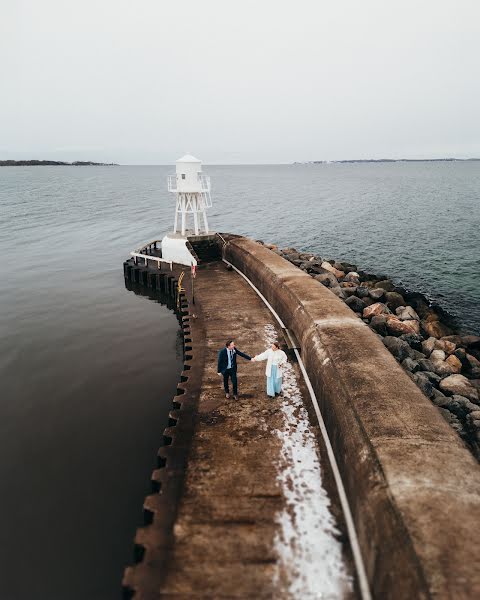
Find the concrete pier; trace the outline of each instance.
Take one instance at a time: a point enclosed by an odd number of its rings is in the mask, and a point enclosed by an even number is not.
[[[480,594],[480,576],[475,566],[480,557],[475,535],[480,507],[480,468],[435,408],[414,385],[373,332],[328,289],[268,249],[248,239],[230,236],[223,255],[254,283],[300,342],[301,354],[323,413],[349,500],[373,597],[399,599],[471,599]],[[125,570],[124,587],[137,599],[170,598],[288,598],[288,572],[278,577],[279,554],[274,542],[279,532],[278,514],[285,506],[285,493],[281,489],[278,470],[282,450],[279,437],[268,434],[269,429],[282,429],[276,407],[263,393],[262,365],[240,364],[240,402],[226,402],[216,370],[216,354],[228,336],[235,337],[240,350],[256,353],[265,346],[264,328],[272,323],[271,315],[242,277],[217,261],[208,263],[197,275],[195,305],[184,301],[186,364],[172,416],[172,428],[165,433],[169,445],[160,450],[160,468],[153,476],[159,492],[147,498],[145,504],[149,524],[137,533],[138,564]],[[132,274],[137,281],[148,281],[148,274]],[[186,276],[186,299],[191,294]],[[179,275],[174,271],[166,280]]]

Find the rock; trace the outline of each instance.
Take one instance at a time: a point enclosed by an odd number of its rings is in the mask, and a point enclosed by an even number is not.
[[[385,290],[381,288],[372,288],[374,289],[369,289],[369,294],[372,299],[377,301],[383,298],[385,294]]]
[[[456,347],[456,345],[452,342],[444,338],[440,339],[435,339],[435,341],[434,348],[437,349],[442,350],[447,354],[451,354],[455,351]]]
[[[421,322],[423,329],[428,336],[434,337],[439,339],[448,336],[452,334],[452,330],[447,326],[443,324],[438,320],[431,319],[430,321],[425,320]]]
[[[420,319],[418,315],[412,307],[408,306],[400,306],[396,308],[395,312],[398,317],[403,321],[408,320],[415,320],[420,321]]]
[[[401,366],[406,370],[411,372],[414,373],[420,369],[418,362],[411,359],[411,358],[407,357],[401,362]]]
[[[462,344],[461,336],[457,335],[448,335],[450,336],[446,336],[442,339],[449,341],[453,343],[457,346],[461,346]]]
[[[334,287],[329,288],[332,293],[333,293],[338,297],[343,300],[346,297],[343,290],[338,286]]]
[[[473,378],[480,378],[480,361],[469,353],[466,353],[465,359],[467,364],[466,366],[470,373]]]
[[[453,371],[450,365],[445,361],[436,360],[438,361],[433,361],[434,367],[434,372],[438,375],[442,377],[452,375]]]
[[[386,280],[378,281],[376,285],[377,288],[381,288],[386,291],[393,291],[394,287],[395,287],[393,283],[389,280],[385,279]]]
[[[361,313],[362,316],[363,314],[363,310],[364,310],[366,306],[365,302],[361,299],[356,296],[351,296],[345,300],[345,303],[355,312]]]
[[[388,333],[386,325],[387,320],[384,315],[373,316],[370,322],[370,327],[379,334],[385,337]]]
[[[357,287],[357,295],[361,298],[367,298],[369,295],[369,291],[367,287],[366,287],[361,286]]]
[[[411,321],[401,321],[395,317],[393,318],[389,318],[387,322],[387,329],[391,334],[399,336],[403,334],[407,334],[412,333],[419,334],[419,323],[413,320]]]
[[[411,347],[410,353],[410,357],[415,360],[425,359],[426,358],[424,354]],[[400,340],[406,337],[410,337],[409,333],[408,335],[404,335],[400,336]],[[405,342],[406,340],[408,344],[408,342],[406,339]]]
[[[364,309],[363,314],[364,318],[372,318],[373,316],[377,316],[381,314],[388,314],[391,312],[386,305],[382,303],[377,302],[369,306]]]
[[[422,343],[422,350],[427,357],[430,356],[430,355],[433,350],[435,346],[435,344],[436,338],[432,337],[429,337],[428,339],[423,342]]]
[[[401,306],[405,306],[405,300],[401,295],[396,292],[392,291],[387,291],[385,294],[386,303],[393,312],[395,312],[397,308]]]
[[[472,335],[463,335],[465,336],[461,336],[461,340],[462,344],[465,348],[469,348],[473,349],[476,348],[480,348],[480,336]]]
[[[440,361],[441,362],[445,360],[446,359],[446,355],[444,351],[440,350],[433,350],[431,354],[430,355],[430,360],[434,362]]]
[[[420,352],[421,352],[422,348],[422,343],[423,339],[420,335],[412,333],[408,333],[410,334],[402,334],[400,337],[406,341],[411,347]],[[422,353],[422,357],[424,356]]]
[[[435,373],[430,371],[424,371],[424,373],[428,378],[430,381],[434,386],[438,386],[439,382],[441,381],[441,377],[439,376]],[[438,391],[440,395],[442,393],[438,390],[435,390]]]
[[[422,372],[418,372],[414,374],[414,379],[417,385],[426,396],[430,399],[434,394],[433,389],[434,389],[432,384],[427,376]]]
[[[366,306],[372,306],[370,305],[374,304],[374,300],[367,296],[368,297],[363,297],[362,299]]]
[[[347,273],[344,278],[344,281],[349,282],[351,282],[357,284],[359,281],[359,277],[358,273],[354,271],[351,271]],[[340,269],[345,271],[345,267],[344,269]]]
[[[455,356],[453,354],[449,356],[448,356],[445,361],[450,367],[452,371],[452,373],[460,373],[462,369],[462,364],[460,360]]]
[[[356,291],[356,287],[343,287],[340,289],[342,289],[345,295],[345,297],[349,297],[350,296],[355,295]]]
[[[344,272],[337,269],[327,261],[325,261],[321,263],[321,267],[328,271],[329,271],[334,274],[337,279],[343,278],[345,274]]]
[[[452,413],[448,410],[444,408],[439,408],[438,410],[440,411],[442,415],[445,419],[452,427],[454,429],[461,435],[463,434],[463,429],[461,424],[458,418]]]
[[[479,404],[479,393],[466,377],[460,374],[452,374],[441,381],[439,385],[441,391],[449,395],[458,395],[463,396],[473,402]]]
[[[395,337],[391,336],[386,336],[382,341],[387,348],[396,359],[400,362],[406,358],[410,356],[410,347],[405,341]]]
[[[458,403],[462,408],[464,412],[465,416],[470,413],[479,411],[479,406],[471,402],[468,398],[458,395],[454,395],[452,398],[453,401]]]
[[[320,263],[316,262],[313,262],[309,261],[306,268],[307,272],[311,274],[313,273],[316,274],[322,274],[329,273],[329,271],[328,271],[322,267]]]
[[[333,287],[337,287],[339,285],[337,280],[334,274],[330,272],[328,272],[321,274],[313,276],[315,280],[320,282],[321,283],[326,287],[333,288]]]
[[[428,359],[424,358],[426,359],[422,359],[418,360],[419,366],[420,366],[420,370],[433,372],[435,368],[434,363]]]
[[[447,397],[441,392],[438,389],[434,388],[433,391],[432,401],[435,405],[439,406],[443,406],[447,401]]]
[[[346,288],[352,288],[356,290],[358,284],[349,281],[345,281],[345,280],[340,283],[341,287]]]

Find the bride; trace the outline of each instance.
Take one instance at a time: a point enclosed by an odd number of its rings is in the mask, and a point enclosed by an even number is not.
[[[252,358],[252,361],[259,362],[267,359],[266,369],[265,371],[267,379],[267,392],[268,396],[275,397],[275,395],[280,393],[282,388],[282,371],[281,366],[287,362],[287,355],[281,350],[278,342],[273,342],[270,348],[264,352]]]

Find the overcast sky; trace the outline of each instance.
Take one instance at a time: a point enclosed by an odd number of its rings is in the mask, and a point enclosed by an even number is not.
[[[167,164],[188,151],[209,163],[267,163],[354,158],[480,156],[480,2],[476,0],[288,0],[167,0],[0,0],[0,87],[0,158],[88,159],[133,164]]]

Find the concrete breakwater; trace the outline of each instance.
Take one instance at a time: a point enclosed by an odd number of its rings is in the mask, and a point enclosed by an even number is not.
[[[384,344],[426,396],[439,408],[440,412],[480,461],[480,336],[458,334],[454,321],[439,307],[432,307],[424,295],[396,285],[390,279],[357,269],[357,265],[340,261],[326,260],[315,254],[300,252],[293,248],[281,249],[274,245],[266,244],[269,248],[320,282],[346,303],[371,329],[381,337]]]
[[[262,423],[274,423],[276,416],[258,395],[248,398],[244,407],[227,406],[219,393],[210,362],[218,343],[218,320],[222,314],[250,342],[269,319],[255,303],[247,288],[238,287],[238,275],[227,281],[219,270],[221,255],[244,274],[260,291],[300,343],[301,356],[320,405],[348,498],[372,594],[376,598],[473,598],[480,593],[480,576],[474,565],[480,558],[474,535],[480,503],[480,471],[477,463],[439,413],[381,342],[389,337],[412,346],[398,335],[378,336],[362,311],[382,302],[368,302],[356,316],[333,284],[330,289],[280,255],[280,251],[241,237],[225,236],[226,244],[218,240],[215,258],[198,274],[196,304],[192,306],[188,281],[181,302],[188,325],[188,369],[184,371],[166,439],[170,444],[161,450],[162,469],[153,476],[161,490],[145,500],[149,524],[136,535],[138,564],[125,571],[124,586],[136,598],[187,597],[194,589],[200,597],[291,597],[278,592],[273,577],[279,558],[272,543],[275,538],[275,517],[284,502],[271,459],[277,447],[268,437]],[[130,260],[125,272],[150,286],[161,277],[154,266],[132,264]],[[335,278],[339,288],[355,276],[353,270]],[[229,289],[234,290],[235,304],[229,303]],[[362,300],[362,292],[349,295]]]

